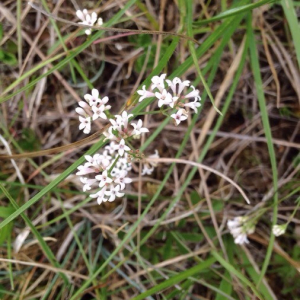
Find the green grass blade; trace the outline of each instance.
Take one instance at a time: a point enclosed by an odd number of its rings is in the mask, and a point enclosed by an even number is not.
[[[201,81],[204,86],[205,90],[209,97],[213,106],[218,113],[221,114],[221,113],[215,105],[213,96],[212,95],[209,87],[200,69],[196,52],[195,48],[193,43],[189,42],[188,41],[189,47],[189,48],[194,64],[199,77]],[[192,4],[191,0],[186,2],[187,10],[186,20],[187,24],[187,30],[188,36],[192,37],[193,38],[194,37],[192,27],[193,13],[192,8]]]
[[[230,296],[231,295],[233,290],[232,285],[232,279],[229,272],[226,270],[225,274],[224,272],[224,277],[221,282],[220,285],[219,289],[224,292],[228,295]],[[225,245],[228,257],[229,262],[231,265],[234,261],[233,257],[234,251],[237,247],[236,246],[233,242],[232,238],[228,236],[225,236],[223,240]],[[222,295],[218,294],[217,294],[215,300],[223,300]]]
[[[73,252],[76,246],[76,242],[74,239],[73,241],[69,246],[67,251],[61,264],[62,267],[64,267],[70,259],[76,262],[78,261],[72,257],[73,253]],[[57,273],[52,280],[47,286],[47,288],[43,296],[44,297],[40,299],[42,300],[46,300],[49,299],[48,297],[52,290],[58,278],[58,277]],[[78,234],[80,234],[83,227],[80,227],[78,231]]]
[[[274,197],[274,202],[272,223],[274,226],[277,222],[278,206],[278,178],[276,162],[276,157],[274,148],[272,140],[272,135],[268,116],[268,112],[266,107],[266,103],[263,88],[263,84],[261,76],[259,63],[256,45],[256,41],[254,36],[254,32],[251,23],[251,16],[249,13],[247,20],[247,32],[249,39],[250,58],[251,62],[251,66],[253,73],[259,106],[262,118],[263,127],[267,141],[268,150],[270,158],[271,165],[273,178],[273,187],[275,192]],[[271,235],[267,251],[263,265],[258,282],[258,287],[261,282],[265,274],[268,267],[272,252],[274,244],[274,236],[272,232]]]
[[[99,31],[92,36],[80,46],[74,50],[70,50],[67,57],[50,69],[42,75],[28,83],[27,85],[19,89],[15,92],[11,94],[4,97],[0,98],[0,103],[2,103],[6,101],[16,95],[24,91],[25,91],[33,86],[42,79],[47,76],[51,74],[56,70],[60,69],[68,63],[75,57],[88,47],[95,41],[101,37],[104,33],[104,32],[99,30]],[[116,23],[121,17],[137,0],[129,0],[120,11],[113,16],[105,25],[110,26]]]
[[[24,220],[26,223],[30,228],[32,232],[36,237],[45,255],[51,263],[53,265],[58,268],[60,268],[60,266],[50,248],[36,229],[35,227],[26,215],[22,213],[21,215]],[[19,209],[19,206],[11,196],[4,186],[0,184],[0,188],[9,200],[16,210]],[[60,274],[65,283],[68,283],[69,281],[65,274],[61,273]]]
[[[215,258],[229,273],[233,274],[240,279],[243,283],[247,285],[259,299],[264,300],[264,299],[260,294],[259,292],[253,284],[239,271],[229,263],[225,260],[223,259],[221,255],[216,252],[217,251],[212,250],[212,254]]]
[[[248,12],[263,5],[268,4],[274,3],[280,1],[278,0],[262,0],[251,4],[245,5],[240,6],[235,8],[229,9],[211,18],[204,20],[195,21],[194,24],[197,25],[202,25],[213,22],[217,21],[243,13]]]
[[[243,262],[244,267],[246,271],[249,275],[254,283],[257,284],[258,282],[260,271],[256,271],[254,265],[253,267],[245,252],[239,251],[235,251],[238,256],[240,257]],[[273,300],[274,298],[272,294],[270,292],[268,287],[262,281],[262,283],[258,289],[263,296],[264,298],[264,300]]]
[[[132,300],[140,300],[144,299],[149,296],[160,292],[164,289],[171,287],[180,282],[187,279],[187,278],[196,274],[205,269],[209,268],[216,260],[216,258],[214,258],[210,257],[210,258],[185,271],[180,272],[179,274],[174,276],[152,288],[141,294],[136,297],[132,298]]]
[[[24,80],[29,77],[36,72],[41,69],[45,66],[57,60],[66,55],[65,53],[61,53],[47,60],[43,61],[37,65],[33,67],[25,73],[19,77],[10,85],[4,90],[1,96],[5,95],[6,94],[14,88]]]
[[[0,229],[18,216],[30,207],[46,194],[52,190],[55,187],[62,181],[66,178],[73,172],[75,171],[78,166],[82,164],[85,160],[84,155],[81,157],[66,170],[42,190],[27,202],[19,208],[7,218],[0,223]],[[104,137],[102,137],[99,142],[98,142],[91,147],[85,154],[86,155],[93,155],[98,149],[104,145],[103,138]]]
[[[300,67],[300,42],[299,38],[300,26],[296,12],[294,7],[293,4],[294,1],[290,0],[281,0],[281,4],[283,8],[289,27],[290,28],[293,39],[293,43],[295,47],[296,53],[297,58],[299,67]]]
[[[8,231],[7,244],[7,257],[8,259],[12,259],[12,253],[11,248],[12,250],[11,236],[13,224],[9,224],[2,230],[6,229]],[[9,279],[10,277],[11,290],[14,290],[14,282],[13,278],[12,263],[10,262],[8,263]]]
[[[220,296],[222,300],[228,299],[229,300],[236,300],[233,298],[225,292],[225,291],[214,286],[205,282],[204,280],[199,280],[194,278],[190,278],[193,280],[206,287],[212,291],[214,291],[218,294],[215,296]]]

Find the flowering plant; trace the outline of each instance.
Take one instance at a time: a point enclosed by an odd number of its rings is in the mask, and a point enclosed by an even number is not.
[[[84,25],[93,26],[97,21],[97,23],[100,27],[103,23],[103,22],[102,18],[98,18],[96,12],[92,12],[90,15],[86,9],[81,10],[77,10],[76,13],[77,17],[82,21],[77,23]],[[89,28],[85,30],[85,34],[88,35],[90,35],[93,29]]]
[[[99,119],[106,120],[110,123],[108,129],[104,132],[105,140],[109,140],[110,144],[106,146],[104,151],[93,156],[85,156],[87,162],[83,165],[79,166],[77,174],[83,184],[83,191],[89,191],[95,186],[99,190],[89,195],[93,198],[97,198],[98,204],[108,201],[114,201],[116,197],[120,197],[124,196],[123,190],[132,180],[127,173],[132,170],[131,160],[144,158],[144,155],[140,154],[138,150],[135,151],[130,144],[130,139],[139,139],[142,134],[149,132],[148,128],[143,127],[143,122],[140,118],[137,122],[132,122],[133,115],[124,110],[120,115],[115,115],[112,119],[108,113],[112,106],[107,104],[110,99],[106,96],[101,98],[98,89],[93,89],[90,94],[84,95],[85,101],[80,101],[76,111],[79,115],[80,124],[78,128],[86,134],[90,134],[92,121]],[[201,106],[200,101],[199,91],[192,86],[189,81],[182,81],[177,77],[172,80],[167,80],[165,74],[151,78],[151,83],[150,91],[146,90],[145,85],[136,92],[140,95],[139,102],[147,98],[154,97],[158,100],[158,107],[168,106],[173,110],[178,110],[171,115],[177,126],[182,121],[186,120],[188,116],[188,110],[191,109],[197,113],[197,108]],[[155,162],[148,162],[143,165],[142,175],[150,175],[157,165]],[[150,158],[159,158],[158,150],[155,150],[155,154],[151,155]],[[193,89],[189,92],[183,92],[187,89]]]
[[[227,225],[231,234],[232,234],[234,238],[234,242],[237,244],[242,244],[249,243],[249,241],[247,237],[247,235],[254,233],[255,229],[255,226],[247,216],[239,216],[241,217],[236,217],[232,220],[227,221]]]
[[[169,106],[172,110],[176,109],[177,111],[170,116],[174,119],[175,125],[179,125],[183,121],[187,119],[188,113],[187,108],[194,110],[195,113],[197,113],[198,109],[201,105],[200,101],[201,99],[199,92],[188,80],[183,81],[176,77],[172,80],[165,79],[167,74],[163,74],[159,76],[155,76],[151,79],[152,83],[150,90],[146,90],[146,86],[144,85],[141,90],[136,91],[140,95],[139,102],[140,102],[147,98],[154,97],[158,100],[158,107],[160,108],[163,106]],[[183,93],[188,89],[192,89],[192,91]],[[188,101],[193,98],[192,102]]]

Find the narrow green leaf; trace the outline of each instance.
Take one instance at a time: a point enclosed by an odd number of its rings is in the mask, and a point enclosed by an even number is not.
[[[60,266],[55,257],[53,253],[49,247],[30,220],[29,219],[25,214],[21,213],[22,218],[23,218],[26,223],[30,228],[32,232],[35,236],[39,242],[40,245],[45,255],[51,263],[53,265],[58,268],[60,268]],[[0,184],[0,188],[9,200],[16,210],[20,209],[18,205],[6,189],[2,184]],[[65,274],[61,273],[59,273],[65,283],[68,283],[69,281]]]
[[[208,269],[216,260],[216,258],[211,257],[206,260],[191,268],[185,271],[180,272],[179,274],[174,276],[170,278],[141,294],[131,299],[134,300],[142,300],[149,296],[160,292],[164,289],[168,288],[188,278],[189,277],[194,275],[205,269]]]
[[[250,288],[259,299],[264,300],[264,299],[256,288],[242,273],[235,268],[229,263],[224,259],[223,259],[221,255],[219,254],[214,250],[213,249],[211,253],[215,258],[227,271],[236,276],[245,284]]]
[[[32,198],[23,205],[20,207],[7,218],[0,223],[0,229],[18,216],[30,207],[55,187],[62,181],[66,178],[73,172],[75,171],[78,166],[82,164],[85,160],[84,155],[81,157],[66,170],[42,190]],[[85,154],[86,155],[93,155],[103,144],[104,146],[103,137],[101,137],[100,141],[93,145]]]
[[[258,282],[260,272],[255,270],[255,267],[253,266],[252,265],[246,254],[242,251],[235,251],[238,256],[240,257],[243,262],[244,268],[251,278],[254,283],[257,284]],[[260,291],[264,298],[264,300],[272,300],[274,299],[274,295],[270,293],[270,291],[268,287],[262,281],[262,283],[258,289]]]
[[[262,0],[251,4],[245,5],[240,6],[235,8],[229,9],[211,18],[204,20],[199,20],[194,22],[195,25],[202,25],[220,20],[237,15],[241,14],[242,13],[248,12],[263,5],[268,4],[274,3],[280,1],[278,0]],[[285,0],[281,0],[283,1]]]
[[[266,100],[265,100],[263,84],[261,76],[259,63],[257,50],[255,37],[251,22],[252,22],[251,14],[249,14],[247,20],[247,32],[249,39],[249,46],[250,52],[251,66],[253,73],[259,106],[262,118],[263,127],[267,141],[268,150],[271,164],[273,179],[274,196],[274,200],[272,224],[274,225],[277,223],[278,205],[278,177],[275,152],[272,140],[272,136],[271,129],[269,121],[268,112],[266,106]],[[272,232],[271,235],[267,251],[260,276],[258,282],[258,287],[261,282],[265,274],[268,267],[273,249],[274,243],[274,236]]]
[[[2,96],[6,94],[14,88],[24,80],[36,72],[41,69],[45,66],[61,58],[61,57],[66,55],[65,53],[61,53],[47,60],[43,61],[39,64],[33,67],[25,73],[19,77],[9,86],[3,91]],[[0,55],[0,61],[1,59],[1,54]],[[0,52],[1,53],[1,49]]]
[[[196,70],[207,93],[211,101],[213,106],[218,113],[221,114],[221,113],[217,107],[215,106],[214,99],[212,95],[209,87],[204,77],[203,76],[199,66],[198,60],[194,44],[189,42],[189,49],[195,66]],[[192,24],[193,16],[192,5],[192,1],[188,1],[186,2],[187,8],[187,19],[186,17],[187,23],[187,28],[188,36],[192,37],[193,38]]]
[[[6,51],[1,50],[2,54],[1,57],[2,55],[1,61],[5,64],[12,66],[13,66],[17,65],[18,61],[15,55]]]
[[[2,40],[3,36],[3,27],[1,23],[0,24],[0,42]]]
[[[68,63],[75,57],[88,47],[95,41],[101,37],[104,33],[105,32],[100,30],[94,34],[91,38],[86,41],[80,46],[74,50],[70,50],[67,57],[58,63],[46,72],[37,78],[33,80],[23,87],[19,89],[15,92],[11,94],[4,97],[0,98],[0,103],[4,102],[16,95],[32,87],[33,86],[42,79],[47,76],[51,74],[56,70],[60,69]],[[116,23],[121,17],[137,0],[129,0],[120,11],[113,16],[107,23],[105,23],[106,26],[110,26]]]
[[[299,67],[300,67],[300,40],[299,38],[300,26],[296,12],[294,7],[293,4],[294,1],[290,0],[281,0],[281,4],[288,22],[289,28],[290,28],[293,39],[293,43],[295,47],[296,53],[297,58]]]

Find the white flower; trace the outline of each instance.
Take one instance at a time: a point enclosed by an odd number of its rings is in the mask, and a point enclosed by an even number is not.
[[[184,106],[187,107],[188,107],[194,110],[196,114],[198,112],[197,108],[201,106],[201,104],[196,100],[193,102],[185,103]]]
[[[104,114],[105,106],[103,105],[98,106],[100,107],[94,106],[92,106],[92,109],[94,113],[93,116],[93,120],[95,120],[99,118],[106,119],[107,119],[107,117],[105,113]]]
[[[117,130],[122,137],[128,137],[128,122],[131,117],[133,117],[133,115],[131,114],[129,114],[125,111],[123,111],[122,115],[115,115],[115,119],[116,120],[112,119],[109,120],[112,125],[113,130]]]
[[[105,195],[109,197],[108,201],[110,202],[114,201],[116,197],[123,197],[124,195],[124,193],[120,193],[119,190],[120,190],[120,186],[119,185],[115,187],[111,186],[110,191],[106,191],[105,194]]]
[[[195,101],[198,101],[196,100],[200,101],[201,99],[201,98],[199,94],[199,90],[197,89],[195,89],[195,87],[191,85],[190,87],[194,90],[192,91],[183,97],[188,98],[195,98]]]
[[[99,91],[96,89],[92,89],[91,94],[86,94],[85,93],[84,98],[89,104],[91,106],[97,105],[100,100],[101,102],[101,99],[99,97]],[[108,99],[108,97],[103,97],[106,98]],[[106,103],[108,100],[105,102]]]
[[[79,24],[87,25],[90,26],[94,26],[94,25],[97,21],[97,16],[96,12],[94,12],[90,15],[86,9],[82,10],[84,11],[77,10],[76,13],[77,17],[83,22],[79,22]],[[90,29],[92,28],[89,28],[85,30],[85,33],[88,35],[90,35],[92,30]]]
[[[187,81],[183,81],[177,77],[175,77],[172,81],[170,80],[166,80],[166,81],[174,94],[175,95],[179,96],[182,92],[184,88],[189,86],[190,85],[190,81],[186,80]],[[177,89],[177,84],[178,86],[178,92]]]
[[[173,117],[176,123],[176,125],[179,125],[181,121],[183,121],[187,119],[187,117],[184,113],[184,110],[183,109],[179,109],[177,112],[177,113],[171,115],[172,119]]]
[[[108,165],[109,161],[113,160],[112,159],[112,157],[109,153],[108,155],[109,151],[108,150],[104,150],[102,155],[100,155],[101,158],[105,165]]]
[[[128,175],[128,171],[130,171],[132,167],[128,160],[128,155],[125,151],[127,147],[124,140],[120,144],[124,146],[123,151],[123,157],[119,157],[113,148],[121,146],[112,141],[105,150],[92,156],[88,155],[85,155],[86,162],[82,165],[78,167],[78,171],[76,174],[80,176],[80,180],[83,184],[83,192],[89,191],[98,185],[101,189],[96,192],[90,192],[90,197],[97,198],[98,204],[108,201],[112,201],[117,197],[122,197],[124,194],[120,192],[125,188],[126,185],[132,182]]]
[[[83,117],[79,116],[80,125],[79,126],[79,130],[84,130],[82,131],[86,134],[89,134],[91,130],[91,118],[89,117]]]
[[[110,128],[111,128],[118,131],[118,132],[122,132],[122,128],[123,124],[124,123],[120,122],[120,120],[109,119],[109,120],[112,125]]]
[[[148,161],[148,162],[144,164],[142,172],[142,175],[148,174],[146,175],[151,175],[154,170],[154,167],[157,167],[158,162],[152,161]],[[160,157],[157,150],[155,150],[155,153],[147,157],[150,158],[158,158]]]
[[[110,140],[117,140],[117,138],[112,131],[114,129],[111,125],[111,127],[109,127],[107,131],[103,132],[103,135],[106,137],[105,140],[109,139]]]
[[[98,173],[102,171],[107,168],[107,167],[110,163],[111,157],[98,154],[96,154],[93,156],[85,155],[85,160],[86,158],[87,163],[84,165],[93,169],[95,173]]]
[[[82,131],[86,134],[89,134],[91,130],[91,119],[90,117],[83,108],[79,107],[78,107],[74,110],[80,115],[79,118],[80,123],[79,128],[79,130],[84,130]],[[81,104],[83,105],[82,102]]]
[[[243,217],[236,217],[232,220],[228,220],[227,225],[230,230],[231,230],[242,225],[244,221],[245,221],[247,220]]]
[[[80,107],[78,107],[75,109],[76,113],[77,113],[82,116],[87,117],[88,117],[88,115],[84,109]]]
[[[122,156],[123,156],[125,151],[129,151],[131,149],[125,144],[125,140],[123,139],[122,139],[119,144],[114,146],[115,150],[117,150],[119,155]]]
[[[85,102],[83,101],[81,101],[77,104],[80,104],[78,105],[85,109],[89,110],[90,109],[89,105]]]
[[[80,177],[80,181],[84,184],[83,189],[84,193],[85,192],[89,190],[91,190],[91,186],[96,182],[96,179],[89,179],[85,177]]]
[[[94,169],[89,167],[89,165],[85,164],[83,165],[81,165],[76,169],[80,170],[75,174],[79,176],[90,174],[93,173],[95,173],[95,170]]]
[[[158,102],[158,107],[161,107],[163,105],[168,105],[173,108],[174,104],[173,98],[171,94],[166,91],[168,90],[164,89],[160,92],[162,93],[156,92],[155,95],[159,101]]]
[[[107,173],[107,170],[103,171],[101,175],[98,175],[95,177],[99,182],[100,180],[99,187],[102,187],[106,185],[106,184],[110,184],[113,181],[112,178],[109,177]]]
[[[145,98],[149,98],[154,96],[154,93],[151,92],[146,90],[145,87],[146,87],[145,84],[142,88],[142,90],[138,90],[137,93],[141,96],[139,100],[139,102],[143,101]]]
[[[116,176],[116,180],[115,178],[114,181],[115,183],[120,185],[120,190],[126,189],[125,188],[125,184],[131,183],[132,181],[132,179],[131,179],[125,176],[127,176],[127,171],[123,170]]]
[[[114,176],[116,176],[123,170],[127,171],[127,172],[131,170],[132,168],[131,162],[130,164],[128,161],[128,154],[126,153],[124,153],[124,156],[120,157],[116,164],[114,169],[111,171],[114,172]]]
[[[133,137],[135,138],[139,137],[142,133],[146,133],[150,131],[146,128],[144,128],[142,127],[143,123],[141,119],[139,120],[138,120],[137,124],[133,123],[131,123],[131,126],[135,129],[132,132]]]
[[[285,233],[287,226],[288,225],[284,224],[282,225],[275,225],[272,227],[272,231],[275,236],[279,236]]]
[[[99,17],[97,23],[98,27],[99,26],[103,25],[103,19]]]
[[[159,76],[153,76],[151,80],[152,82],[151,91],[147,91],[144,85],[142,89],[137,92],[141,96],[139,101],[141,101],[148,97],[153,97],[153,91],[155,96],[158,100],[158,107],[162,107],[163,105],[167,105],[173,108],[179,109],[178,113],[171,115],[175,120],[177,125],[182,121],[187,119],[189,111],[185,111],[184,107],[188,107],[196,113],[198,112],[198,108],[201,106],[200,102],[201,98],[199,94],[199,90],[195,89],[195,87],[191,85],[189,80],[182,81],[180,78],[176,77],[172,80],[165,79],[167,74],[163,74]],[[194,101],[187,103],[184,102],[192,98]],[[193,90],[189,92],[185,92],[189,88]],[[182,111],[179,110],[182,109]]]
[[[159,153],[158,155],[158,150],[155,150],[155,153],[147,157],[152,158],[160,158]],[[157,167],[158,162],[151,161],[149,162],[153,167]]]
[[[127,128],[129,119],[133,117],[133,114],[129,114],[125,111],[123,111],[121,117],[120,115],[116,115],[116,120],[118,124],[121,124],[125,127],[123,128]]]
[[[241,245],[247,243],[249,243],[249,240],[247,239],[247,235],[246,233],[242,233],[240,234],[237,236],[236,236],[234,240],[235,244],[239,244]]]
[[[232,234],[234,238],[234,243],[239,244],[249,243],[249,241],[247,238],[247,234],[252,234],[255,230],[255,226],[250,222],[248,217],[246,216],[242,216],[244,217],[236,217],[232,220],[228,220],[227,225],[231,234]]]
[[[154,76],[151,80],[153,84],[152,84],[151,88],[152,90],[156,88],[161,92],[162,92],[162,91],[165,87],[164,81],[165,81],[166,74],[163,74],[159,76]]]
[[[145,164],[143,167],[143,169],[141,175],[147,175],[145,174],[150,175],[151,175],[154,169],[154,167],[152,167],[148,164]]]
[[[104,186],[103,188],[96,193],[94,194],[90,194],[90,197],[93,198],[97,198],[97,202],[99,205],[103,202],[105,202],[108,200],[105,197],[106,186]]]
[[[105,146],[105,148],[109,153],[110,155],[114,154],[115,150],[115,145],[116,145],[114,141],[110,142],[110,144]]]

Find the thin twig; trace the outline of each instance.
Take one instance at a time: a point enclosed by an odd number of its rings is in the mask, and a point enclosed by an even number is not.
[[[200,163],[190,161],[182,159],[168,158],[147,158],[146,160],[150,162],[155,162],[159,163],[163,162],[170,163],[180,163],[194,166],[200,168],[201,168],[217,175],[223,178],[237,188],[237,189],[241,194],[248,204],[250,204],[250,200],[249,199],[244,192],[241,187],[228,177],[224,175],[220,172],[209,167]]]
[[[196,44],[200,46],[201,44],[196,40],[192,38],[185,35],[176,33],[175,32],[153,31],[146,30],[128,29],[110,27],[94,26],[93,26],[81,24],[75,22],[69,21],[59,17],[47,12],[31,2],[27,3],[34,9],[49,17],[61,22],[63,22],[67,24],[76,26],[84,28],[90,28],[96,30],[100,30],[114,32],[133,32],[141,34],[149,34],[156,35],[154,34],[169,36],[167,35],[174,36],[187,40],[191,41]]]

